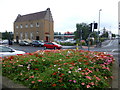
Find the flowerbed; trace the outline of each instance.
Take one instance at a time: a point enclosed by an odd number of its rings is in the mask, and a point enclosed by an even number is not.
[[[23,85],[27,86],[32,89],[35,88],[41,89],[44,88],[64,88],[68,89],[75,88],[79,89],[88,88],[106,88],[110,87],[110,84],[109,83],[112,78],[112,65],[114,61],[114,59],[111,55],[107,54],[105,54],[102,52],[97,52],[78,50],[43,50],[33,53],[29,53],[24,55],[20,55],[7,57],[2,60],[2,68],[3,76],[6,76],[13,80],[23,84]]]

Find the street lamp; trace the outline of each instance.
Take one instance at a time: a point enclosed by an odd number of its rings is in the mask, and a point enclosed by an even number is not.
[[[98,27],[98,41],[99,43],[99,38],[100,26],[100,11],[102,11],[102,9],[100,9],[99,12],[99,16]]]

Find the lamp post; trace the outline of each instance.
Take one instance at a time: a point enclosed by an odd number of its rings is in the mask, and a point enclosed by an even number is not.
[[[100,9],[99,12],[99,16],[98,27],[98,44],[99,42],[99,38],[100,26],[100,11],[102,11],[102,9]]]

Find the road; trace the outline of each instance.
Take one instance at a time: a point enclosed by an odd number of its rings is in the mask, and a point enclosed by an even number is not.
[[[107,40],[104,42],[103,42],[101,47],[97,48],[98,47],[94,48],[90,48],[91,51],[96,51],[107,52],[111,53],[116,54],[119,52],[120,52],[119,47],[120,49],[120,45],[118,45],[118,39],[114,39],[116,40]],[[43,47],[39,47],[27,46],[21,46],[14,44],[16,45],[10,45],[10,47],[13,47],[15,49],[21,50],[29,53],[34,52],[38,50],[44,50],[44,48]],[[75,46],[63,46],[63,49],[74,49],[77,47]],[[89,49],[82,48],[82,50],[87,50]]]
[[[101,47],[97,48],[98,47],[92,48],[90,48],[90,51],[95,51],[106,52],[113,55],[118,56],[118,55],[120,51],[119,47],[120,49],[120,45],[118,45],[118,39],[114,39],[116,40],[107,40],[104,42],[103,42]],[[44,48],[43,47],[39,47],[27,46],[20,46],[16,44],[15,45],[11,45],[9,46],[15,49],[24,51],[28,53],[34,52],[38,50],[44,50]],[[76,46],[63,46],[63,49],[76,49]],[[89,50],[86,48],[82,48],[82,50]]]

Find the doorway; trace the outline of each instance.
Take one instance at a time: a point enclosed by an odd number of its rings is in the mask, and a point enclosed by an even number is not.
[[[16,43],[19,43],[19,36],[16,36]]]
[[[48,42],[48,36],[46,36],[46,42]]]
[[[36,36],[36,40],[39,40],[39,36]]]

